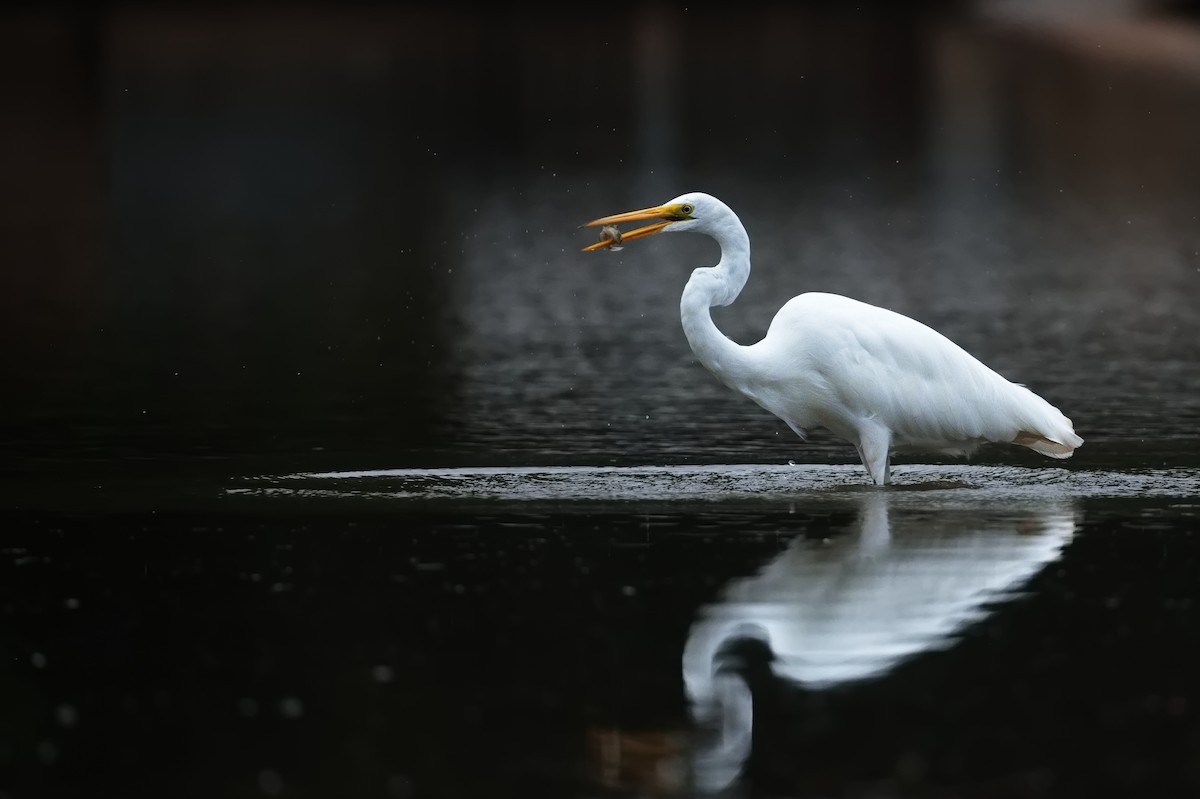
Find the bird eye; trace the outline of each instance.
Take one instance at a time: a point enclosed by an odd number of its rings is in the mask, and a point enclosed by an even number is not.
[[[682,214],[690,216],[694,210],[694,206],[690,204],[685,204],[681,206],[681,210]]]

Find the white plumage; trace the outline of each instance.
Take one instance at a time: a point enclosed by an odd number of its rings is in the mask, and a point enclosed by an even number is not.
[[[893,448],[968,453],[983,442],[1016,443],[1053,458],[1067,458],[1083,443],[1068,418],[1052,405],[1023,386],[1008,381],[936,331],[903,315],[838,295],[810,292],[791,299],[776,315],[762,341],[743,347],[722,334],[712,321],[710,307],[734,302],[750,273],[750,240],[738,216],[715,196],[689,192],[661,206],[595,219],[588,227],[649,219],[656,222],[621,235],[622,243],[660,232],[690,232],[710,235],[722,248],[719,264],[694,270],[681,298],[681,320],[686,337],[699,360],[721,380],[785,421],[799,436],[810,428],[823,427],[853,444],[875,484],[888,484],[890,453]],[[608,247],[612,240],[602,240],[586,250]]]

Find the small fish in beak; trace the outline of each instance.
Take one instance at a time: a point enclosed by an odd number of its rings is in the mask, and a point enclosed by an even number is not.
[[[599,240],[600,244],[612,252],[620,251],[624,248],[621,246],[622,236],[620,230],[615,226],[611,225],[607,225],[601,228]]]

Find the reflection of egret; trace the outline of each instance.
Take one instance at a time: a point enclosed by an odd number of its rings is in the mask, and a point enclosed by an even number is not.
[[[833,294],[809,293],[792,298],[776,315],[765,337],[755,345],[740,346],[723,335],[711,320],[710,307],[732,303],[745,285],[750,271],[749,238],[740,220],[724,203],[704,193],[689,193],[657,207],[596,219],[587,226],[609,226],[632,221],[657,220],[615,239],[611,236],[585,249],[598,249],[661,232],[696,232],[712,236],[722,248],[719,264],[694,270],[680,301],[683,328],[696,357],[722,381],[779,417],[802,437],[806,428],[823,427],[854,444],[866,469],[877,484],[888,483],[890,449],[899,448],[968,453],[983,442],[1017,443],[1053,458],[1068,458],[1081,443],[1068,418],[1038,395],[1000,376],[936,331],[897,313]]]
[[[713,746],[697,756],[698,785],[708,789],[721,788],[736,778],[749,751],[752,710],[750,692],[728,655],[749,640],[767,651],[771,672],[781,680],[814,689],[882,675],[909,656],[952,644],[955,632],[986,614],[986,604],[1003,598],[1056,558],[1075,530],[1074,509],[1063,503],[991,506],[906,512],[897,506],[889,520],[889,504],[897,495],[874,494],[863,496],[857,533],[822,542],[798,538],[757,575],[729,583],[718,602],[704,609],[690,631],[683,657],[683,677],[696,722],[715,731]]]

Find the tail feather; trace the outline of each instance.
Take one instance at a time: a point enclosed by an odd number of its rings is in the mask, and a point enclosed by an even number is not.
[[[1011,439],[1012,443],[1026,447],[1045,456],[1058,459],[1070,458],[1076,449],[1084,443],[1082,438],[1075,433],[1072,421],[1056,407],[1027,388],[1022,386],[1009,396],[1013,403],[1017,434]]]
[[[1075,449],[1083,443],[1083,439],[1078,436],[1072,431],[1066,431],[1067,435],[1060,435],[1061,441],[1049,438],[1040,434],[1020,431],[1012,442],[1027,447],[1043,455],[1054,458],[1063,459],[1071,457]]]

